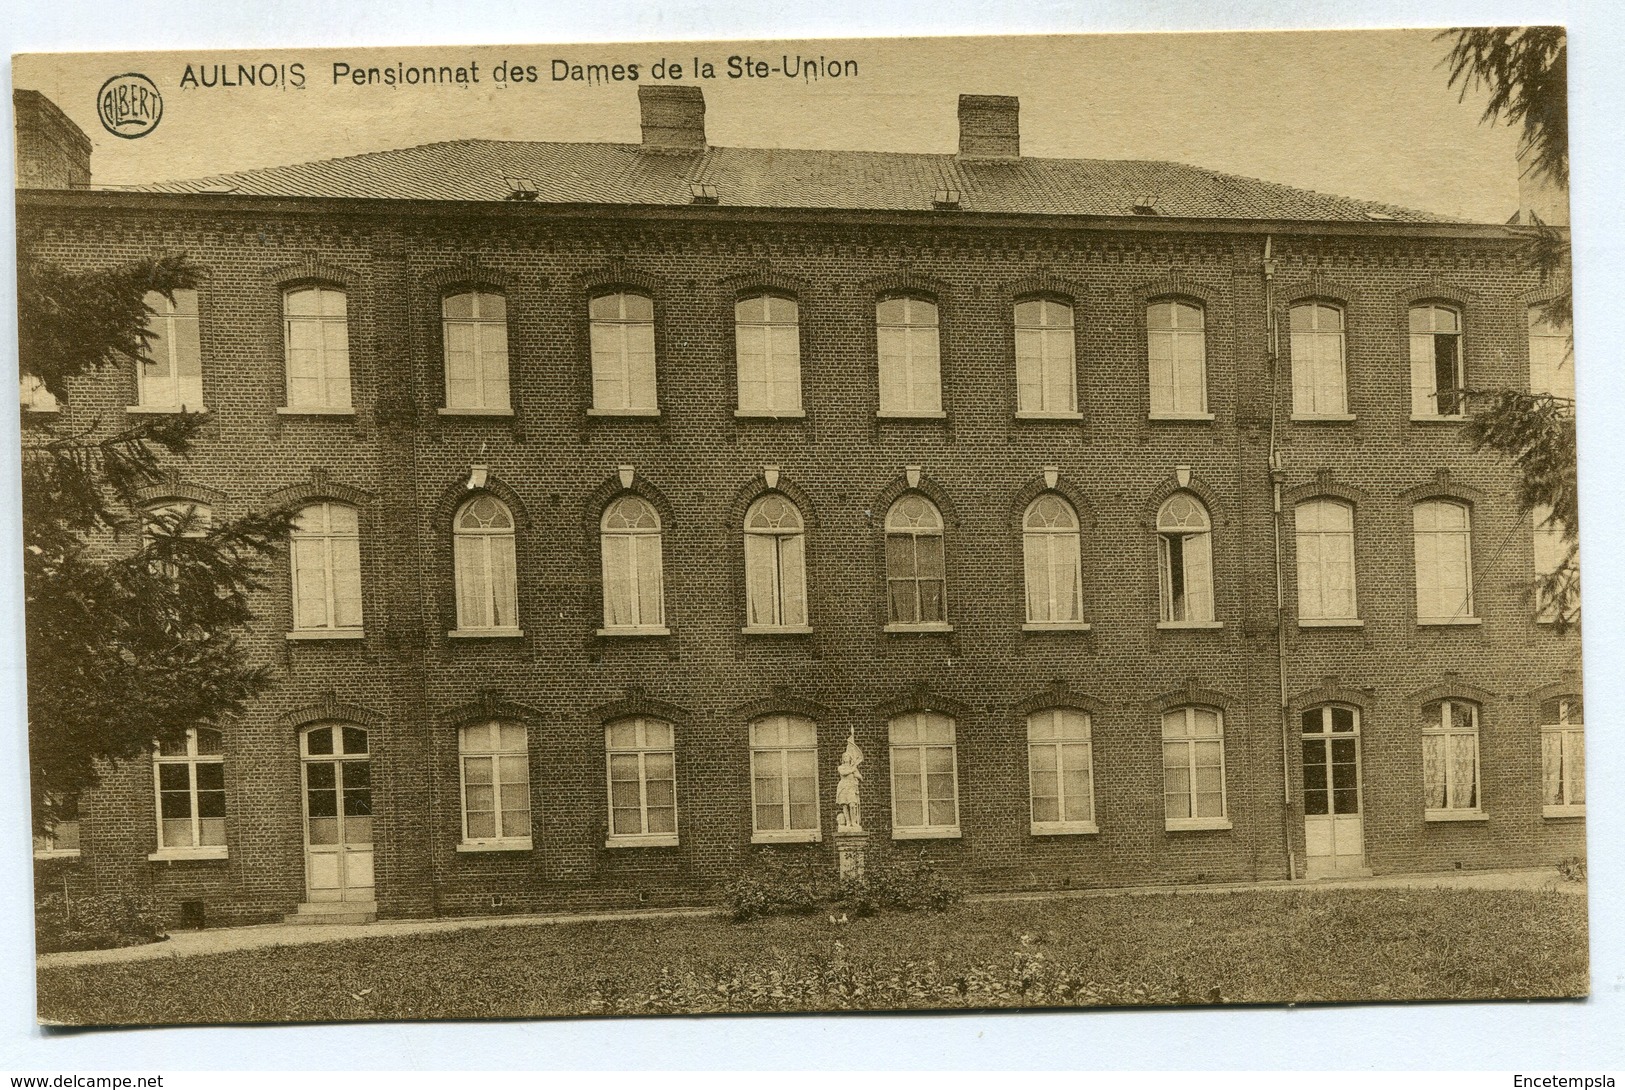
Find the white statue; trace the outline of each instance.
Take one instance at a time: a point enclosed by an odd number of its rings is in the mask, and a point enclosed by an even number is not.
[[[837,813],[837,829],[843,831],[862,831],[859,786],[863,778],[859,768],[864,760],[864,755],[856,743],[854,734],[849,728],[849,738],[838,768],[839,780],[836,793]]]

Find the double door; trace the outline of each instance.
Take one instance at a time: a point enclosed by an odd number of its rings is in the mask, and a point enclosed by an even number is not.
[[[1328,705],[1307,710],[1302,716],[1302,753],[1304,824],[1308,878],[1365,874],[1360,756],[1359,712],[1350,706]]]
[[[301,744],[302,751],[307,898],[308,902],[371,901],[374,897],[371,768],[367,730],[350,724],[320,724],[303,732]]]

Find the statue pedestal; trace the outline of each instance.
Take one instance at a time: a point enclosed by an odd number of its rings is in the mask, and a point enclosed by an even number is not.
[[[839,878],[843,882],[860,880],[864,877],[868,833],[861,829],[841,828],[834,833]]]

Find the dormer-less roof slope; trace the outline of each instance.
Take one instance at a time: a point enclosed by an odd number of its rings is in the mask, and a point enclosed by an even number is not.
[[[1150,194],[1160,217],[1236,220],[1452,223],[1450,218],[1406,208],[1325,194],[1171,162],[1024,158],[984,161],[943,154],[712,147],[702,151],[650,151],[636,144],[476,141],[454,141],[207,177],[130,187],[145,192],[220,193],[287,198],[312,197],[446,201],[502,201],[512,195],[505,178],[534,179],[538,203],[637,206],[690,205],[695,183],[716,186],[718,204],[725,207],[901,211],[930,209],[939,190],[957,190],[960,212],[1129,217]]]

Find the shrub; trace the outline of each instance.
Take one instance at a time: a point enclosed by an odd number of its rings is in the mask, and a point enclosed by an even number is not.
[[[837,900],[839,907],[852,915],[867,916],[881,910],[928,911],[941,912],[956,905],[963,897],[963,892],[944,878],[922,853],[914,860],[894,860],[886,864],[867,868],[863,878],[841,885]]]
[[[1568,881],[1579,882],[1585,881],[1587,877],[1587,863],[1584,856],[1573,856],[1561,860],[1556,866],[1561,877]]]
[[[724,898],[735,921],[743,921],[758,917],[780,915],[806,915],[817,911],[832,898],[836,881],[824,861],[801,858],[788,859],[775,851],[764,854],[755,869],[741,872],[724,889]]]
[[[101,949],[155,942],[167,937],[165,913],[157,900],[149,895],[133,896],[119,894],[67,897],[61,892],[51,892],[37,899],[35,916],[37,953],[46,953],[70,950]]]
[[[943,878],[922,854],[916,859],[869,864],[862,878],[840,882],[829,861],[821,857],[787,859],[778,853],[768,853],[754,869],[742,872],[724,888],[724,898],[735,921],[778,915],[808,915],[830,907],[850,916],[870,916],[884,910],[917,911],[943,911],[960,902],[963,893]]]

